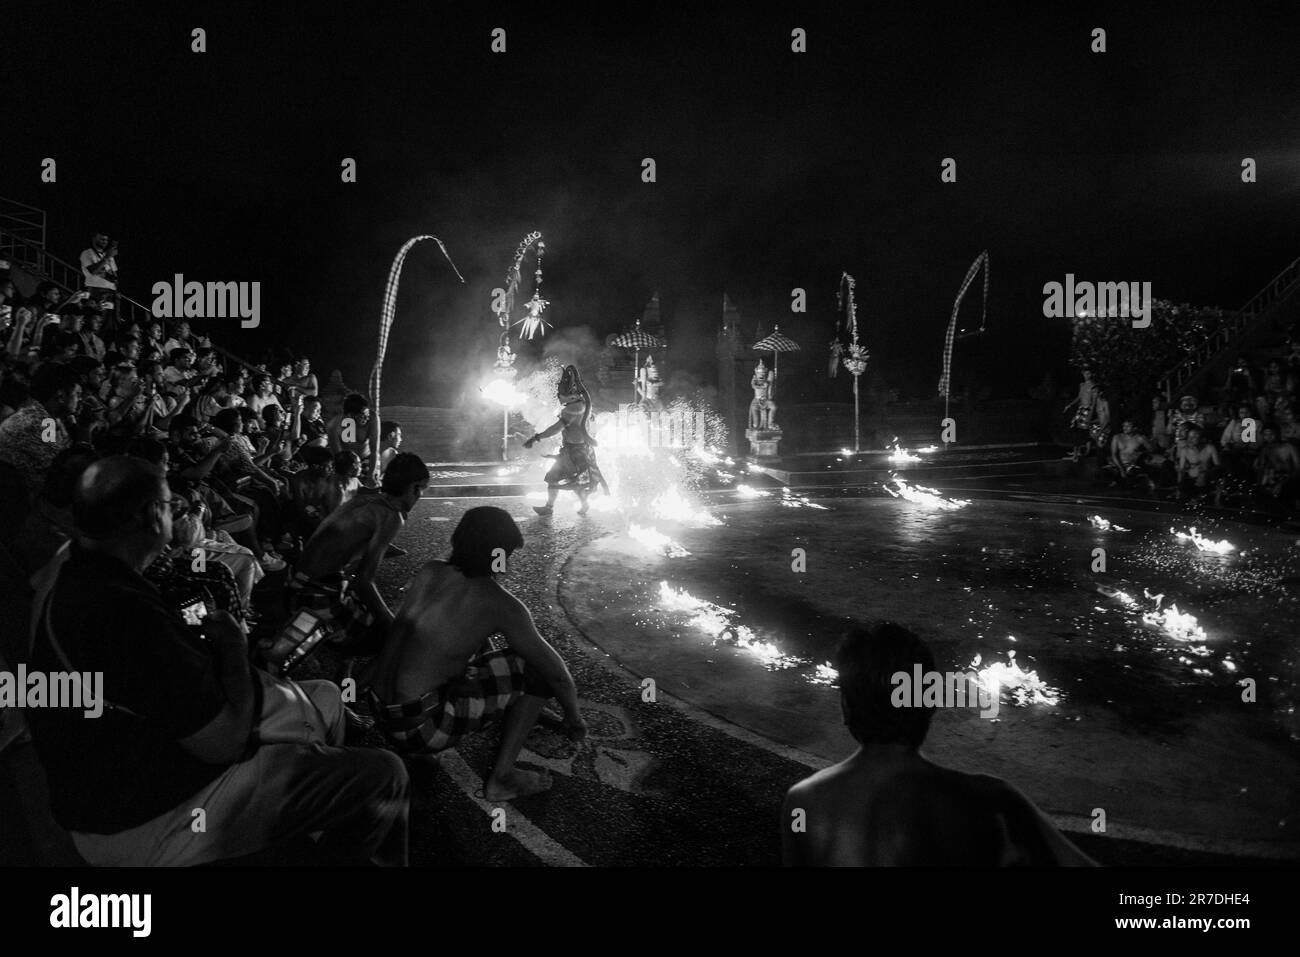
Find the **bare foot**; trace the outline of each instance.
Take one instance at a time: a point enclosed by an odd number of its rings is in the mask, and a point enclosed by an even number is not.
[[[540,793],[550,789],[552,782],[549,772],[535,772],[525,771],[515,768],[501,778],[490,778],[484,788],[484,798],[492,802],[507,801]]]
[[[548,516],[552,514],[553,509],[549,506],[534,506],[533,509],[539,516]]]

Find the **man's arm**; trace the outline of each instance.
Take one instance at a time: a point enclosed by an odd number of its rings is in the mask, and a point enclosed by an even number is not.
[[[353,587],[358,589],[361,599],[387,627],[391,627],[394,616],[381,595],[375,582],[375,578],[380,562],[388,548],[403,524],[401,517],[395,513],[387,513],[368,543],[367,551],[353,582]]]
[[[243,629],[229,613],[217,611],[204,621],[203,633],[213,644],[218,681],[226,698],[226,705],[208,724],[179,743],[182,748],[198,759],[213,764],[223,764],[237,760],[243,755],[252,733],[254,694],[246,640]]]
[[[537,433],[531,438],[524,443],[525,447],[530,447],[535,442],[542,439],[547,438],[559,433],[563,429],[565,424],[563,419],[559,419],[545,430]]]
[[[541,636],[528,609],[517,597],[502,589],[503,595],[507,603],[503,625],[503,630],[510,648],[515,651],[547,681],[569,719],[576,722],[582,721],[577,699],[576,685],[564,661],[551,645]]]

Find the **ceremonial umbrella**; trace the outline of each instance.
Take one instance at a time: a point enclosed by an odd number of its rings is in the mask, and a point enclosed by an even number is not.
[[[800,351],[801,347],[790,338],[779,332],[779,326],[776,326],[771,334],[754,344],[752,348],[756,351],[768,351],[773,353],[773,379],[776,378],[779,353]],[[772,383],[771,395],[775,397],[775,382]]]
[[[652,334],[642,331],[640,327],[640,320],[638,317],[633,331],[620,334],[611,340],[610,344],[620,348],[634,348],[634,399],[636,394],[636,379],[639,369],[639,352],[643,349],[663,349],[667,347],[665,342]]]

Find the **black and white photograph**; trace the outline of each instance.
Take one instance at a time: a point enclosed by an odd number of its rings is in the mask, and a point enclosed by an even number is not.
[[[1241,940],[1273,923],[1259,909],[1300,862],[1300,12],[1288,3],[583,3],[36,3],[0,10],[0,870],[9,926],[185,942],[254,925],[192,907],[215,893],[276,902],[272,940],[344,941],[358,914],[394,905],[467,918],[532,887],[540,906],[626,920],[669,887],[708,922],[780,897],[795,868],[869,868],[861,878],[816,877],[825,894],[869,894],[888,911],[958,914],[972,881],[1001,902],[978,918],[991,934]],[[318,888],[342,880],[361,895],[328,917]],[[578,871],[616,868],[631,881],[612,898]],[[491,892],[452,873],[490,867],[509,883]],[[565,868],[546,891],[521,868]]]

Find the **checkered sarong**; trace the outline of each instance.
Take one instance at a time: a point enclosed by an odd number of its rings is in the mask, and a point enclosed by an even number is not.
[[[372,642],[379,637],[376,619],[372,610],[346,587],[350,584],[345,579],[313,580],[300,572],[295,574],[288,586],[291,611],[295,614],[304,609],[311,611],[324,623],[328,632],[327,641],[349,646],[365,642]]]
[[[523,658],[508,648],[482,654],[470,660],[463,676],[417,699],[394,705],[384,703],[372,690],[368,692],[371,708],[380,730],[399,752],[410,754],[436,753],[452,747],[465,735],[481,728],[502,714],[512,703],[525,694],[540,694]]]

